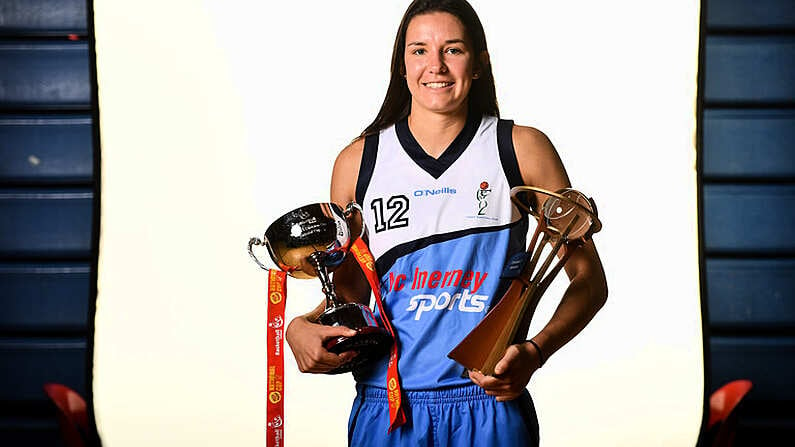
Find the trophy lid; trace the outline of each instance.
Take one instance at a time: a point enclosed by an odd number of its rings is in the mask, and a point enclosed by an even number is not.
[[[593,234],[601,231],[601,223],[598,216],[595,202],[576,189],[564,188],[554,192],[531,186],[518,186],[511,189],[511,200],[519,209],[533,216],[537,219],[543,219],[543,225],[557,237],[562,237],[568,241],[589,239]],[[537,206],[536,194],[545,197],[541,206]]]
[[[567,239],[572,240],[584,237],[592,228],[594,221],[594,211],[591,203],[585,195],[575,189],[568,188],[559,190],[555,196],[550,196],[544,201],[542,214],[548,227],[555,228],[559,234],[565,234]]]

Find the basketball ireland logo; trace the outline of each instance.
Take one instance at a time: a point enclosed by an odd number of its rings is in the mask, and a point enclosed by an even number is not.
[[[267,424],[268,427],[279,428],[283,425],[283,420],[281,416],[276,416],[269,422]]]
[[[480,182],[479,188],[476,193],[476,199],[478,202],[478,216],[482,216],[486,214],[485,210],[489,206],[486,198],[489,194],[491,190],[487,181]]]

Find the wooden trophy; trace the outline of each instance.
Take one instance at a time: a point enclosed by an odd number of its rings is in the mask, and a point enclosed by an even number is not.
[[[535,217],[538,225],[526,252],[512,257],[502,276],[512,278],[512,282],[503,296],[484,318],[447,356],[469,369],[479,371],[485,375],[493,375],[495,367],[510,345],[524,341],[534,312],[542,295],[576,249],[582,245],[601,229],[594,201],[576,190],[568,188],[553,192],[529,186],[519,186],[511,189],[511,200],[521,210]],[[538,265],[548,243],[551,247],[543,261]],[[534,206],[540,198],[544,202],[541,207]],[[549,269],[557,255],[561,258]]]

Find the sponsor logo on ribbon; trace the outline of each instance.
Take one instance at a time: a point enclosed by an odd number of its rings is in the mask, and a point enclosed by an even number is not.
[[[267,424],[268,427],[277,428],[281,428],[283,424],[283,420],[280,416],[276,416]]]
[[[271,403],[275,404],[281,401],[282,397],[280,392],[276,391],[274,391],[269,393],[268,398]]]
[[[370,252],[366,253],[360,250],[358,246],[353,246],[352,249],[356,257],[362,261],[360,265],[364,266],[368,270],[375,273],[374,260]]]
[[[283,327],[284,321],[282,317],[277,315],[269,324],[269,327],[274,328],[279,328]]]

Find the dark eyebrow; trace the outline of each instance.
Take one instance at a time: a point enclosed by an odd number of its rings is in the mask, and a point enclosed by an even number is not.
[[[453,39],[445,41],[445,44],[454,44],[458,43],[462,44],[466,44],[465,40],[463,39]],[[414,45],[419,46],[423,46],[427,44],[424,42],[418,41],[414,41],[416,42],[411,42],[406,44],[406,46],[410,46]]]

